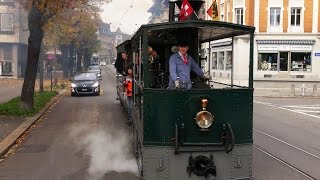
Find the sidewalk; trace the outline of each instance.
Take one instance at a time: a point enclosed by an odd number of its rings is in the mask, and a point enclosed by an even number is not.
[[[11,146],[15,144],[18,138],[24,134],[37,120],[41,118],[44,113],[56,102],[57,102],[60,97],[68,90],[64,89],[59,92],[58,96],[57,96],[50,101],[42,110],[38,112],[35,116],[26,118],[27,117],[8,117],[0,116],[0,161],[5,155],[11,147]]]
[[[53,104],[65,93],[67,92],[67,89],[64,89],[59,92],[59,95],[52,99],[39,113],[32,117],[12,117],[0,116],[0,162],[2,158],[10,148],[11,146],[15,144],[16,140],[36,122],[51,106]],[[23,79],[16,79],[10,78],[12,79],[0,78],[0,104],[8,101],[15,97],[20,96],[21,92],[21,88],[23,83]],[[48,80],[44,81],[44,86],[48,86]],[[38,82],[36,82],[35,90],[39,89],[38,88]]]

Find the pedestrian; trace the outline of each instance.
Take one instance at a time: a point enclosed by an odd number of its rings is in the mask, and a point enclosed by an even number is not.
[[[133,97],[133,71],[132,66],[129,66],[127,72],[127,76],[125,78],[124,84],[127,100],[127,105],[128,119],[127,124],[130,125],[132,124],[132,113]]]
[[[187,52],[189,48],[188,42],[183,40],[178,42],[178,52],[175,53],[170,56],[169,63],[169,73],[170,75],[169,80],[169,84],[168,89],[175,89],[173,88],[180,89],[178,88],[187,89],[191,89],[192,85],[190,77],[190,72],[193,71],[196,75],[201,77],[205,79],[210,79],[210,77],[204,74],[202,70],[191,56],[187,54]]]

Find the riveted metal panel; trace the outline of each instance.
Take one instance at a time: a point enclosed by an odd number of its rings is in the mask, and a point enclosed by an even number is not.
[[[252,179],[251,166],[251,157],[252,145],[244,145],[242,146],[235,146],[233,152],[228,154],[222,151],[218,152],[208,152],[186,153],[174,154],[173,148],[165,146],[148,146],[143,147],[143,179],[150,180],[163,180],[167,179],[184,180],[203,180],[206,179],[202,176],[198,176],[193,173],[189,174],[187,170],[190,154],[193,158],[202,155],[208,157],[212,154],[217,173],[216,180],[237,179]],[[238,157],[242,158],[241,159],[241,167],[237,166]],[[161,164],[163,165],[160,169]]]
[[[197,143],[219,143],[221,140],[222,124],[227,123],[231,124],[234,134],[236,144],[248,143],[252,143],[252,111],[253,89],[232,89],[194,90],[171,90],[166,90],[144,89],[144,145],[172,145],[172,139],[175,136],[174,131],[175,124],[178,124],[180,130],[183,135],[184,142]],[[210,131],[199,131],[198,126],[194,123],[194,118],[201,109],[201,98],[207,98],[209,102],[207,110],[213,114],[215,119],[214,125],[210,129]]]

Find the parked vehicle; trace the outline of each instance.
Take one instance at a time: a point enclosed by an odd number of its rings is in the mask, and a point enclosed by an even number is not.
[[[105,61],[101,61],[100,64],[100,66],[106,66],[106,62]]]
[[[95,74],[99,77],[101,77],[101,69],[99,65],[92,65],[94,66],[89,66],[88,68],[88,72],[92,72],[97,73]]]
[[[89,72],[82,72],[84,73],[79,73],[75,75],[71,83],[71,96],[74,96],[80,94],[89,94],[100,95],[100,78],[95,74],[97,73]]]

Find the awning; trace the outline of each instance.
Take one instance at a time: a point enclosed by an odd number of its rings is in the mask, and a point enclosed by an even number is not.
[[[315,40],[256,40],[257,44],[282,44],[297,45],[313,45],[315,42]]]

